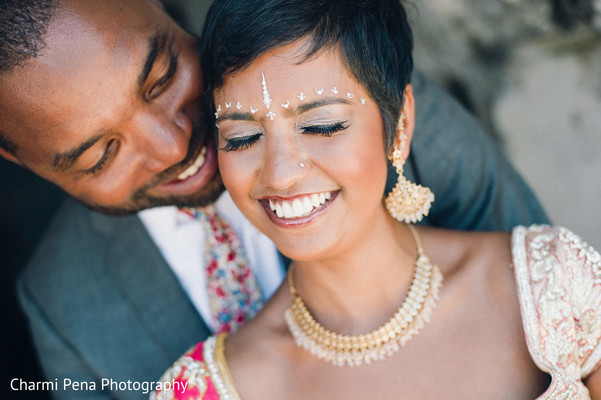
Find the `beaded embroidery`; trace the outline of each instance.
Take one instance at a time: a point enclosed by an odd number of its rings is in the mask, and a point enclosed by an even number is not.
[[[210,396],[206,396],[209,389],[209,381],[206,379],[210,377],[209,371],[205,363],[200,360],[194,358],[193,353],[198,349],[194,348],[188,351],[167,370],[158,381],[167,384],[174,381],[187,383],[185,395],[187,397],[210,400]],[[150,400],[170,400],[184,397],[184,393],[176,392],[172,389],[167,390],[152,392],[150,396]]]
[[[552,384],[538,400],[563,400],[590,399],[588,392],[581,380],[589,374],[601,360],[601,283],[600,279],[601,255],[568,229],[545,226],[534,226],[530,228],[519,227],[514,230],[512,240],[515,276],[517,282],[524,328],[530,353],[538,368],[552,375]]]
[[[161,377],[160,381],[166,383],[174,381],[179,382],[189,382],[185,392],[178,392],[170,390],[152,392],[149,400],[193,400],[241,400],[233,384],[224,357],[224,341],[228,334],[224,333],[217,336],[211,336],[205,341],[197,345],[183,356]]]

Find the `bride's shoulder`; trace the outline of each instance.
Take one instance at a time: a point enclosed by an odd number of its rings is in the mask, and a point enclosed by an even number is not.
[[[464,231],[425,227],[420,229],[424,250],[434,264],[438,264],[444,275],[461,275],[474,272],[481,273],[488,270],[497,270],[500,265],[508,266],[511,262],[511,233],[505,232]]]

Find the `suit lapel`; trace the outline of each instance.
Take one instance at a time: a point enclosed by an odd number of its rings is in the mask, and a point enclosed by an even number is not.
[[[211,333],[182,288],[174,274],[162,256],[140,221],[137,217],[128,217],[123,219],[108,249],[106,264],[108,272],[132,307],[133,312],[161,350],[171,361],[175,361],[183,352],[196,343],[206,338]]]

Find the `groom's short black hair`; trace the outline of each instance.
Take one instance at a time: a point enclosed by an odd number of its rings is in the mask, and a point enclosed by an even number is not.
[[[31,58],[36,57],[45,45],[43,38],[46,33],[48,25],[58,5],[58,0],[0,0],[0,78]],[[16,144],[0,132],[0,147],[10,153],[15,154],[17,150]]]
[[[29,59],[36,56],[44,46],[43,37],[58,5],[59,0],[0,0],[0,74],[5,73],[22,64]]]
[[[409,82],[413,64],[412,53],[413,39],[405,10],[399,0],[215,0],[207,16],[201,44],[201,59],[204,85],[210,107],[214,107],[211,100],[214,91],[223,86],[225,76],[244,69],[263,53],[271,49],[283,46],[304,38],[309,38],[312,44],[305,55],[307,59],[321,50],[338,46],[348,69],[367,90],[380,109],[384,124],[389,148],[391,147],[402,106],[404,89]]]

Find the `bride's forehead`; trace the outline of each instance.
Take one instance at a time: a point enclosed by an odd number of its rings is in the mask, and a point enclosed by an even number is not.
[[[300,110],[307,110],[329,104],[366,105],[368,97],[366,91],[346,76],[332,75],[329,78],[314,74],[308,74],[305,80],[285,79],[287,71],[278,71],[280,79],[269,80],[266,76],[272,76],[264,72],[257,73],[253,72],[248,75],[251,82],[230,85],[233,89],[228,91],[229,84],[215,95],[215,117],[219,128],[219,121],[225,119],[246,119],[265,118],[273,121],[278,115],[292,115]]]
[[[348,70],[336,51],[322,51],[308,59],[299,56],[297,52],[291,51],[285,47],[284,48],[268,52],[259,57],[250,66],[239,72],[225,77],[223,87],[215,93],[216,97],[235,93],[239,95],[261,96],[266,85],[272,93],[279,93],[284,94],[291,91],[327,88],[342,87],[352,89],[359,84],[355,78]]]

